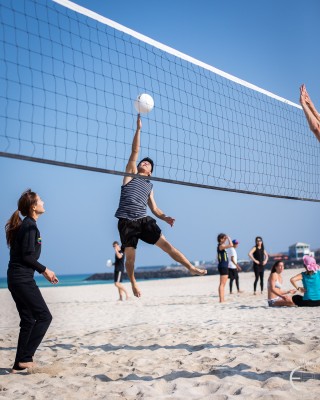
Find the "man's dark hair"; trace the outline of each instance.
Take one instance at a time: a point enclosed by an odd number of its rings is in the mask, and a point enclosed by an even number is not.
[[[143,158],[139,163],[138,166],[144,161],[148,161],[151,165],[151,172],[153,172],[154,164],[153,160],[148,157]]]

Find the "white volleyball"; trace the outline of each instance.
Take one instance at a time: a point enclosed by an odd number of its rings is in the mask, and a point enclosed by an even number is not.
[[[153,98],[149,95],[145,93],[141,94],[140,94],[134,102],[134,104],[135,108],[138,113],[148,113],[152,110],[154,106],[154,102]]]

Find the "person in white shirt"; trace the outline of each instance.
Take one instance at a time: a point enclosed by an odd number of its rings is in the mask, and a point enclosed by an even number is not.
[[[241,271],[241,267],[238,265],[236,248],[238,247],[239,241],[235,239],[233,240],[232,241],[233,245],[234,246],[227,249],[229,263],[228,266],[229,277],[230,281],[229,280],[230,290],[230,294],[232,294],[232,291],[233,281],[235,281],[238,293],[242,293],[239,286],[239,278],[238,271]]]

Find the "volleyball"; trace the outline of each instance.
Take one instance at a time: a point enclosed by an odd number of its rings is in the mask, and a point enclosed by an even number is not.
[[[106,263],[106,265],[108,268],[112,267],[113,264],[111,259],[108,259]]]
[[[152,97],[150,95],[143,93],[138,96],[134,103],[135,108],[138,113],[148,113],[153,109],[154,105],[154,101]]]

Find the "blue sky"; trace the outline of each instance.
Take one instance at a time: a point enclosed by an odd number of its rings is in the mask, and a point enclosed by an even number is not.
[[[107,2],[80,0],[79,4],[145,35],[294,102],[298,102],[300,83],[305,83],[314,102],[320,109],[320,55],[317,49],[317,30],[320,5],[318,1],[233,1],[170,1],[139,3],[128,1]],[[122,178],[115,176],[0,158],[2,181],[2,204],[0,214],[0,222],[2,227],[15,209],[18,197],[25,188],[29,187],[38,192],[45,202],[46,212],[38,221],[43,240],[43,250],[40,261],[60,274],[106,271],[105,261],[113,256],[112,243],[118,236],[114,212],[117,208]],[[299,241],[310,243],[313,248],[320,247],[318,228],[320,220],[318,203],[282,200],[173,185],[154,182],[155,198],[160,208],[176,219],[176,225],[172,228],[160,221],[159,225],[168,239],[192,260],[211,260],[215,258],[217,234],[223,231],[240,241],[239,258],[246,258],[257,234],[264,238],[266,249],[271,253],[286,250],[290,244]],[[157,248],[141,243],[138,248],[137,266],[170,264],[171,260]],[[1,276],[5,275],[8,256],[3,230],[0,237],[0,252]],[[320,146],[315,138],[313,146]],[[307,129],[306,135],[312,135]]]

